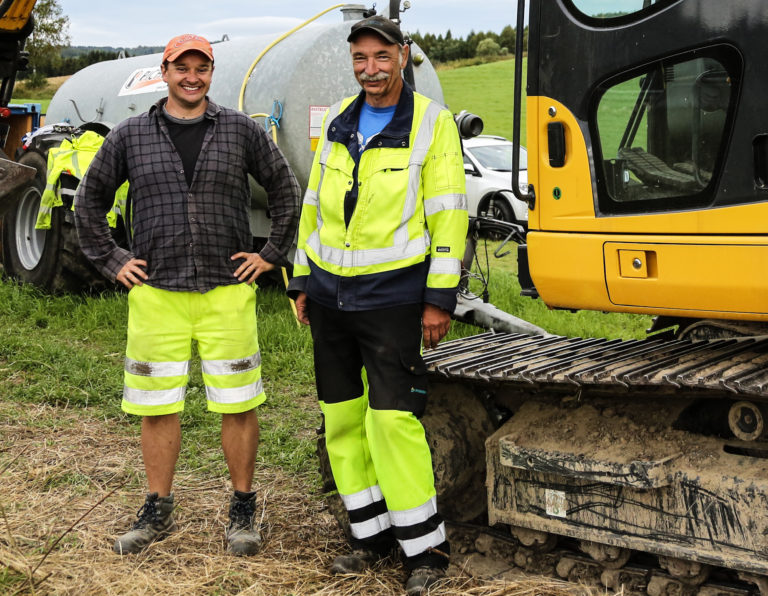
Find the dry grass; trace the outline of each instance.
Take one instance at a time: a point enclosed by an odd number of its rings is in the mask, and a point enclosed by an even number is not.
[[[399,565],[381,565],[360,577],[334,577],[325,572],[334,556],[344,550],[343,535],[321,501],[297,480],[272,467],[257,470],[257,483],[262,501],[264,548],[258,557],[237,558],[224,553],[223,532],[227,514],[228,480],[200,470],[178,470],[176,484],[178,532],[139,555],[120,557],[110,551],[115,535],[127,527],[141,503],[142,469],[138,438],[86,412],[0,402],[0,592],[11,594],[223,594],[274,595],[280,594],[365,595],[401,593],[405,573]],[[452,566],[449,581],[433,594],[470,594],[480,596],[574,594],[578,587],[543,578],[526,578],[509,582],[482,582],[457,566]]]

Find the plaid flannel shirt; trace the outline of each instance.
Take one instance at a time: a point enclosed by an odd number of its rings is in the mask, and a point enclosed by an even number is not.
[[[210,100],[204,116],[212,121],[205,135],[191,186],[187,184],[181,160],[170,138],[165,119],[160,113],[165,97],[143,114],[123,121],[110,132],[79,186],[75,199],[75,220],[83,252],[106,277],[114,281],[121,268],[132,258],[147,260],[148,284],[165,290],[205,292],[218,286],[239,283],[233,274],[240,262],[229,259],[236,252],[253,252],[253,241],[249,224],[251,197],[248,173],[267,191],[271,223],[270,238],[258,254],[272,264],[287,264],[289,250],[294,240],[299,216],[300,188],[284,156],[261,126],[241,112],[219,106]],[[130,184],[133,232],[132,251],[117,247],[104,217],[113,205],[115,191],[127,179]]]

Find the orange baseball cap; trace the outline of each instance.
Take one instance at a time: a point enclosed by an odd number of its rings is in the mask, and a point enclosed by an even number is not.
[[[188,51],[197,51],[202,53],[213,61],[213,54],[212,47],[208,40],[201,36],[193,34],[183,34],[170,40],[166,46],[163,56],[163,61],[173,62],[182,54]]]

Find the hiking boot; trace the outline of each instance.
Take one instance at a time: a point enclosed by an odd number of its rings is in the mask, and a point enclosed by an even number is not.
[[[153,542],[164,538],[178,528],[173,518],[174,500],[173,494],[160,498],[156,492],[147,494],[145,502],[137,513],[137,520],[128,532],[118,537],[113,546],[113,551],[121,555],[138,553]]]
[[[360,573],[364,571],[381,558],[381,555],[372,550],[361,548],[354,548],[350,554],[336,556],[330,569],[332,574],[345,574]]]
[[[253,524],[253,519],[255,511],[256,493],[252,492],[248,493],[235,490],[230,502],[229,518],[230,522],[226,530],[227,550],[232,553],[240,556],[256,554],[260,550],[262,542],[261,536]]]
[[[410,596],[427,594],[432,586],[445,577],[445,570],[441,568],[426,566],[423,566],[413,569],[406,584],[406,593]]]

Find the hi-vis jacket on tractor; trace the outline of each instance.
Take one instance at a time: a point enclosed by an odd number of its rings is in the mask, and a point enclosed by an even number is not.
[[[358,146],[357,127],[364,94],[347,98],[331,107],[323,122],[323,136],[316,152],[303,204],[291,291],[305,291],[311,299],[327,307],[342,310],[368,310],[427,301],[452,313],[455,305],[467,230],[465,180],[457,129],[450,112],[424,96],[414,92],[405,84],[391,121],[380,133],[372,138],[361,153]]]
[[[62,141],[59,147],[48,150],[46,187],[41,197],[40,206],[36,223],[36,229],[50,229],[52,212],[54,208],[63,206],[65,202],[62,196],[65,191],[71,194],[69,202],[70,208],[74,211],[74,189],[64,189],[59,182],[62,174],[66,173],[76,178],[78,182],[82,179],[104,140],[103,136],[93,131],[86,131],[82,134]],[[107,214],[107,221],[111,228],[116,227],[118,215],[125,210],[128,188],[127,181],[117,190],[113,207]]]

